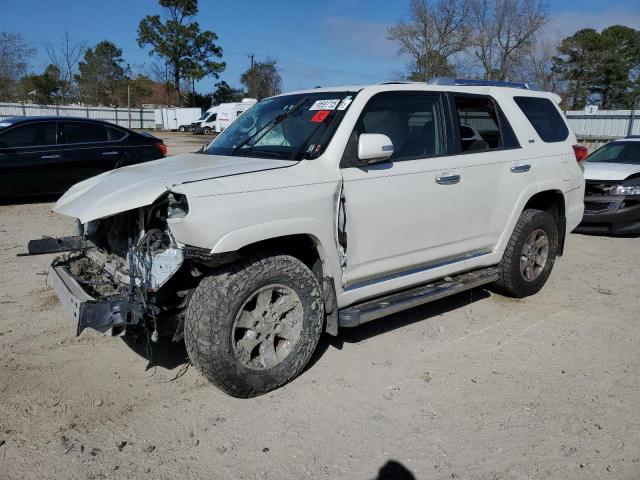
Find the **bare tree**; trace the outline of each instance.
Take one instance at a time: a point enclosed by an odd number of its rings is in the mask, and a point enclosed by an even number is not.
[[[78,62],[87,50],[86,43],[73,40],[68,31],[65,31],[59,44],[49,43],[45,44],[45,49],[51,64],[57,67],[60,73],[61,79],[60,97],[62,102],[66,103],[77,97],[77,89],[73,79],[78,69]]]
[[[0,100],[15,100],[18,95],[18,83],[20,79],[26,75],[30,58],[35,54],[35,49],[29,45],[22,34],[5,31],[0,31]]]
[[[474,55],[479,61],[483,70],[483,75],[486,79],[503,80],[511,78],[525,59],[535,42],[537,35],[548,21],[548,7],[544,0],[470,0],[470,26],[472,30],[472,39],[471,43]]]
[[[264,98],[279,94],[282,87],[282,80],[277,67],[275,59],[267,58],[263,61],[255,61],[250,57],[252,61],[251,67],[244,72],[241,76],[240,81],[245,87],[249,96],[260,100]]]
[[[564,97],[567,92],[567,83],[562,74],[556,66],[557,54],[557,43],[548,39],[540,39],[523,55],[524,61],[517,65],[512,79],[534,84],[539,90],[554,92]]]
[[[168,65],[164,63],[156,61],[149,68],[147,74],[153,82],[162,86],[165,96],[163,103],[167,105],[171,105],[171,99],[174,89],[170,71]]]
[[[469,9],[469,0],[412,0],[408,22],[400,22],[388,29],[387,38],[398,45],[398,53],[409,55],[412,60],[409,77],[411,80],[425,81],[432,77],[442,75],[454,75],[454,69],[449,60],[451,56],[466,49],[469,44],[469,29],[467,25],[467,20]]]

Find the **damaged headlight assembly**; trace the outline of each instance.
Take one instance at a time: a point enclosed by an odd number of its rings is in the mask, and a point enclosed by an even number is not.
[[[636,185],[618,185],[612,189],[611,195],[619,196],[640,195],[640,184]]]
[[[189,208],[188,201],[186,195],[172,192],[167,195],[167,219],[178,219],[186,217],[189,212]]]

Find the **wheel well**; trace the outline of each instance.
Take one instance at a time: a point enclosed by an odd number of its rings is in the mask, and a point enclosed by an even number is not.
[[[550,190],[537,193],[529,199],[524,209],[532,208],[546,211],[554,217],[558,228],[558,255],[562,255],[564,247],[566,232],[565,207],[564,195],[560,191],[554,190]]]
[[[331,335],[338,335],[338,322],[337,315],[338,309],[335,288],[330,274],[323,269],[323,253],[316,238],[306,234],[296,234],[259,241],[241,248],[238,253],[243,256],[258,252],[270,251],[290,255],[304,263],[315,275],[321,287],[325,306],[325,331]]]
[[[312,236],[304,234],[296,234],[263,240],[246,246],[241,248],[238,253],[243,256],[256,252],[262,252],[269,250],[276,252],[293,256],[303,263],[316,274],[320,281],[323,273],[322,264],[322,260],[319,252],[317,243]]]

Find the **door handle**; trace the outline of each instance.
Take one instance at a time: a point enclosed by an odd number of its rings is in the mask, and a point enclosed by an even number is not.
[[[461,176],[457,174],[447,174],[445,175],[441,175],[436,177],[435,181],[439,184],[444,185],[451,185],[459,183]]]
[[[510,169],[512,173],[523,173],[527,172],[531,170],[531,165],[529,164],[520,164],[518,165],[513,165]]]
[[[41,159],[60,159],[61,157],[61,155],[57,154],[53,154],[51,155],[47,155],[41,156]]]
[[[110,156],[117,155],[120,153],[117,151],[111,151],[107,152],[103,152],[102,155],[105,156]]]

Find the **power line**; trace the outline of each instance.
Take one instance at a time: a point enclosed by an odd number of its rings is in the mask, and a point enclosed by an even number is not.
[[[385,78],[377,75],[340,69],[333,67],[328,67],[290,59],[272,55],[268,55],[257,53],[253,53],[248,55],[251,60],[251,64],[253,68],[254,57],[261,57],[265,59],[273,59],[285,63],[297,64],[330,72],[346,74],[356,76],[367,77],[371,79],[375,79],[377,82]],[[245,53],[230,51],[224,51],[224,55],[239,56],[245,56]]]

